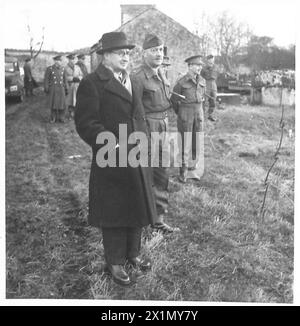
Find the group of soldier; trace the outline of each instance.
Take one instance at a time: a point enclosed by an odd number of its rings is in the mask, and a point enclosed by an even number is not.
[[[162,152],[169,146],[164,146],[164,142],[168,142],[168,115],[172,107],[177,115],[178,131],[183,134],[188,131],[196,135],[203,130],[203,104],[207,96],[210,104],[209,117],[214,122],[213,112],[215,105],[216,88],[215,84],[216,72],[212,56],[207,57],[208,66],[200,76],[204,64],[202,55],[196,54],[185,59],[188,69],[187,74],[178,80],[172,92],[166,73],[166,67],[170,66],[169,58],[164,57],[164,43],[157,35],[147,34],[142,45],[143,51],[143,64],[128,74],[126,70],[130,59],[130,50],[136,46],[129,43],[124,32],[112,32],[102,35],[97,52],[103,58],[97,69],[82,80],[78,88],[75,112],[75,123],[78,134],[91,147],[93,155],[89,183],[89,211],[88,218],[89,224],[101,229],[107,269],[117,283],[128,286],[131,282],[126,266],[131,266],[144,271],[152,267],[149,259],[139,257],[140,252],[142,228],[150,224],[154,230],[163,234],[171,234],[182,230],[166,223],[166,219],[171,217],[168,210],[169,202],[168,194],[169,180],[168,168],[162,164]],[[162,135],[157,146],[151,142],[151,146],[159,149],[157,153],[148,151],[151,163],[154,155],[158,157],[159,166],[112,166],[100,167],[97,163],[98,152],[104,147],[97,141],[100,134],[108,131],[115,136],[116,145],[114,150],[119,158],[124,152],[121,148],[125,140],[120,138],[119,125],[125,125],[129,136],[135,132],[146,134],[151,139],[154,132]],[[187,149],[184,141],[182,150],[183,162],[180,171],[180,181],[185,182],[188,177],[197,179],[197,166],[189,166],[190,151],[194,151],[193,144]],[[139,141],[134,144],[127,144],[124,151],[134,149],[141,146]]]
[[[62,55],[53,56],[54,64],[48,67],[47,67],[44,78],[44,90],[47,95],[47,105],[50,109],[51,113],[50,123],[58,122],[65,123],[65,118],[69,119],[73,118],[76,101],[76,95],[79,84],[83,77],[84,77],[89,73],[84,62],[85,58],[84,54],[77,55],[77,63],[75,54],[70,54],[66,56],[68,58],[68,62],[66,66],[62,65]],[[67,111],[67,117],[65,116]]]

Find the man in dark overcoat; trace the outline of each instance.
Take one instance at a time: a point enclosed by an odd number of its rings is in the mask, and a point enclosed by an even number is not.
[[[51,66],[47,67],[45,74],[44,81],[44,90],[48,97],[47,102],[47,106],[51,109],[51,114],[50,123],[59,122],[64,122],[64,119],[66,107],[66,96],[68,92],[68,88],[65,70],[61,65],[61,55],[58,55],[53,58],[55,63]]]
[[[120,126],[127,128],[127,135],[131,134],[136,131],[147,132],[144,114],[141,107],[133,107],[132,94],[136,91],[132,86],[131,81],[126,71],[129,61],[129,50],[135,46],[130,44],[129,45],[125,34],[121,32],[112,32],[104,34],[101,40],[102,47],[96,53],[103,55],[103,61],[93,73],[87,75],[81,82],[78,89],[75,114],[75,125],[80,136],[92,149],[92,161],[89,185],[89,211],[88,220],[90,225],[101,228],[103,240],[104,252],[108,270],[116,282],[123,285],[127,285],[131,283],[130,277],[124,267],[125,263],[144,269],[151,268],[150,260],[143,260],[139,257],[140,251],[142,227],[152,224],[156,214],[152,177],[150,167],[133,167],[129,165],[122,167],[118,165],[118,159],[121,154],[121,145],[128,140],[120,135],[119,130]],[[100,167],[101,162],[98,155],[105,145],[98,143],[97,138],[104,132],[110,132],[114,136],[115,142],[112,153],[117,155],[116,167],[108,166]],[[129,150],[138,146],[127,144]]]

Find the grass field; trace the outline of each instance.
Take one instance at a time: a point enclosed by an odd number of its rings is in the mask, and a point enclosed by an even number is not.
[[[191,181],[183,185],[177,181],[177,171],[171,169],[170,208],[167,220],[170,224],[180,227],[182,232],[164,237],[146,228],[143,237],[143,254],[153,259],[153,268],[149,273],[138,275],[132,270],[134,285],[124,288],[114,284],[104,272],[103,248],[99,230],[87,226],[87,190],[91,155],[89,147],[78,137],[73,122],[52,125],[48,123],[49,113],[45,108],[45,98],[40,95],[15,107],[11,105],[6,110],[6,242],[7,298],[100,299],[189,301],[258,302],[293,303],[294,213],[294,136],[288,137],[288,129],[294,130],[295,108],[285,108],[285,122],[283,142],[278,161],[270,176],[271,185],[266,200],[266,214],[263,221],[259,216],[265,188],[263,182],[274,155],[280,136],[279,122],[281,115],[280,108],[242,106],[238,107],[227,106],[225,110],[218,111],[218,123],[205,123],[205,175],[199,183]],[[173,118],[170,126],[176,126]]]

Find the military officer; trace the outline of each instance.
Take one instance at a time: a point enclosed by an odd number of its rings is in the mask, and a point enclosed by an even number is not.
[[[72,119],[73,116],[76,103],[76,95],[78,87],[80,82],[83,77],[82,71],[78,65],[75,65],[75,55],[70,53],[67,57],[69,61],[68,62],[65,68],[69,90],[67,98],[68,118]]]
[[[50,123],[59,122],[64,122],[64,118],[66,106],[66,94],[68,93],[68,89],[65,69],[61,64],[61,55],[56,55],[58,56],[53,57],[54,63],[52,66],[47,67],[44,78],[44,92],[48,95],[48,99],[47,104],[51,111]]]
[[[32,74],[31,57],[29,57],[25,59],[25,63],[23,68],[24,70],[24,81],[25,95],[28,96],[33,96],[33,88],[37,86],[36,82],[33,77]]]
[[[216,106],[217,88],[216,79],[217,81],[218,72],[216,66],[214,62],[214,56],[210,54],[206,58],[207,63],[206,65],[201,72],[201,76],[206,80],[206,91],[207,97],[206,99],[208,103],[208,119],[212,121],[216,121],[216,117],[214,115],[215,108]]]
[[[199,162],[200,159],[199,152],[199,148],[196,148],[197,140],[200,145],[200,140],[196,138],[201,136],[199,133],[203,131],[203,109],[202,104],[204,100],[205,90],[205,80],[200,75],[203,64],[201,55],[195,55],[186,59],[185,61],[188,65],[188,70],[187,74],[180,78],[175,85],[171,99],[173,106],[178,118],[177,121],[178,130],[181,136],[182,144],[180,161],[182,164],[179,177],[181,182],[185,183],[188,178],[193,178],[200,179],[203,170],[203,162]],[[202,164],[201,168],[198,166],[198,162]],[[188,136],[187,140],[184,139]]]
[[[85,55],[83,54],[79,54],[77,57],[78,61],[77,61],[76,65],[78,65],[81,70],[82,74],[83,77],[87,76],[88,72],[87,68],[84,61],[85,61]]]
[[[159,132],[161,140],[158,145],[159,149],[158,153],[151,154],[150,158],[152,163],[158,161],[158,167],[152,167],[155,189],[156,204],[158,217],[154,224],[154,228],[164,233],[172,233],[175,229],[164,222],[164,218],[168,210],[168,189],[169,179],[167,167],[163,167],[162,154],[164,152],[165,157],[170,155],[167,152],[167,145],[168,139],[167,135],[168,129],[168,111],[171,107],[171,103],[169,99],[169,83],[162,71],[159,69],[163,61],[164,51],[164,46],[162,40],[154,34],[147,34],[143,44],[143,63],[138,69],[132,72],[131,76],[135,91],[133,95],[134,99],[134,105],[138,107],[142,107],[145,114],[148,127],[149,135],[154,132]],[[152,144],[154,148],[157,148],[154,141]]]

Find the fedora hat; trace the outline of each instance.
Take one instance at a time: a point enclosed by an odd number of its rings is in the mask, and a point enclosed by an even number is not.
[[[100,48],[95,51],[99,54],[103,54],[105,52],[109,52],[113,50],[126,48],[128,49],[132,49],[136,46],[135,45],[129,44],[127,40],[126,35],[122,32],[112,32],[108,33],[104,33],[102,37],[100,41],[99,40]]]

